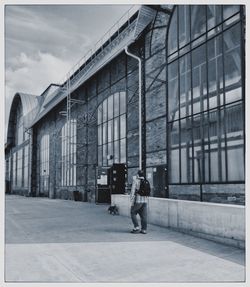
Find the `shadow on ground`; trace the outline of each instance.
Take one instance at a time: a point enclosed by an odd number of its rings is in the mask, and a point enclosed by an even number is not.
[[[192,236],[154,225],[149,225],[148,230],[148,234],[130,234],[130,230],[132,226],[130,218],[122,216],[114,216],[107,213],[108,205],[97,205],[88,203],[63,200],[55,200],[44,198],[28,198],[19,196],[7,195],[5,203],[5,242],[8,244],[34,244],[57,243],[118,242],[133,242],[158,241],[171,242],[209,254],[221,258],[225,258],[230,261],[241,265],[245,265],[245,251]]]

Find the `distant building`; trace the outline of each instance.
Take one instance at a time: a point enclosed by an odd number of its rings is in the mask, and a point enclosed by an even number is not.
[[[83,200],[95,201],[97,173],[98,167],[106,167],[116,163],[126,164],[128,174],[127,181],[129,187],[133,176],[141,165],[151,183],[154,197],[237,204],[245,204],[245,18],[244,6],[229,5],[143,5],[103,42],[95,52],[87,57],[61,85],[52,84],[38,97],[17,92],[13,100],[9,117],[7,141],[5,148],[6,160],[6,179],[8,191],[17,194],[55,198],[72,199],[74,190],[79,191]],[[138,60],[124,51],[127,45],[129,52],[141,59],[141,77],[139,79]],[[139,81],[141,85],[141,128],[139,124]],[[139,147],[141,141],[141,154]]]

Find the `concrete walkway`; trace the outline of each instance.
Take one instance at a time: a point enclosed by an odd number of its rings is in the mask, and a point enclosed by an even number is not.
[[[245,259],[243,250],[238,249],[180,233],[153,225],[149,225],[148,234],[130,234],[131,224],[130,219],[126,217],[109,215],[107,211],[108,206],[62,200],[55,200],[43,198],[28,198],[19,196],[10,195],[6,197],[6,212],[5,281],[10,282],[188,282],[241,282],[245,280]]]

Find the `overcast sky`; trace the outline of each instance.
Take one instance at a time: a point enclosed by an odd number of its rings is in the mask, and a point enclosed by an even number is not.
[[[5,69],[6,83],[5,120],[8,120],[9,109],[12,98],[16,92],[21,92],[39,95],[45,90],[50,83],[58,83],[66,74],[70,69],[101,37],[132,5],[7,5],[5,8]]]

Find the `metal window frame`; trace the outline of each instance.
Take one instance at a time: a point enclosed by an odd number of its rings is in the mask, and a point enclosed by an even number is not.
[[[166,104],[167,122],[167,168],[170,172],[168,172],[168,184],[170,184],[170,175],[171,175],[169,158],[170,148],[169,144],[170,138],[170,127],[174,122],[178,121],[179,131],[179,183],[171,183],[171,185],[178,184],[182,184],[181,170],[181,145],[180,141],[181,135],[181,127],[180,129],[181,120],[189,118],[191,119],[192,129],[192,182],[183,184],[216,184],[220,183],[223,184],[228,183],[228,166],[226,122],[227,105],[240,103],[244,112],[245,108],[244,106],[245,92],[244,88],[245,86],[245,64],[242,60],[244,55],[243,22],[242,4],[240,10],[223,21],[223,6],[222,4],[221,13],[221,22],[208,30],[207,7],[205,11],[206,15],[206,32],[201,35],[196,39],[191,40],[191,21],[189,21],[190,35],[190,42],[183,46],[182,49],[189,46],[189,51],[180,55],[179,39],[177,42],[177,51],[174,52],[168,55],[168,36],[166,42],[166,60],[167,66],[176,61],[178,61],[178,104],[179,118],[173,121],[170,121],[168,116],[169,104],[169,98],[168,85],[166,90],[167,98]],[[223,131],[225,146],[225,169],[226,175],[225,179],[222,179],[222,170],[221,163],[222,165],[221,151],[218,155],[220,163],[218,167],[220,173],[219,182],[211,181],[211,155],[210,151],[211,149],[210,130],[208,127],[208,152],[209,156],[208,161],[208,182],[205,177],[205,157],[202,158],[202,179],[200,183],[196,183],[194,179],[194,141],[193,126],[194,116],[200,115],[200,123],[201,135],[204,134],[204,116],[207,114],[209,124],[211,111],[214,111],[217,110],[217,116],[220,118],[216,121],[219,128],[219,134],[221,128]],[[228,103],[226,103],[225,94],[226,89],[225,86],[224,60],[225,53],[224,52],[224,46],[223,37],[225,32],[235,26],[240,23],[241,33],[241,78],[242,98],[238,100]],[[222,35],[222,45],[223,85],[222,94],[223,92],[223,103],[219,103],[215,108],[210,109],[209,102],[208,62],[208,41],[219,36]],[[194,102],[193,95],[193,76],[192,51],[205,44],[206,62],[206,85],[207,93],[206,97],[207,103],[207,107],[196,114],[193,113],[193,106]],[[180,118],[180,66],[179,68],[180,60],[185,54],[190,54],[190,67],[191,73],[190,77],[191,85],[191,115]],[[172,17],[175,12],[177,13],[177,35],[179,32],[179,19],[178,6],[177,4],[168,22],[171,23]],[[208,32],[222,25],[222,30],[208,39]],[[238,13],[240,16],[238,20],[225,28],[224,23],[237,15]],[[194,47],[192,47],[192,42],[205,35],[205,40]],[[243,115],[244,151],[245,149],[245,120]],[[204,140],[202,135],[201,140],[203,141],[201,144],[202,152],[203,156],[205,152]],[[177,52],[177,57],[168,62],[168,59]],[[220,100],[220,89],[217,89],[217,100]],[[221,135],[218,138],[218,150],[221,145]],[[166,76],[168,80],[168,67],[166,70]],[[169,34],[170,24],[167,29],[167,35]],[[225,116],[221,119],[222,110]],[[189,10],[189,15],[191,19],[191,11]],[[233,181],[239,183],[244,183],[241,181]],[[201,201],[202,199],[202,187],[201,189]],[[189,4],[189,9],[192,8]]]
[[[97,139],[97,157],[99,163],[98,149],[102,146],[102,161],[101,159],[102,166],[106,167],[111,166],[108,162],[109,161],[107,158],[107,164],[104,165],[103,156],[103,146],[106,145],[108,150],[108,144],[112,142],[113,157],[115,148],[114,147],[114,143],[117,142],[119,143],[119,152],[118,159],[120,162],[121,158],[121,145],[120,141],[125,138],[126,138],[127,134],[127,103],[128,99],[126,91],[120,91],[111,94],[102,101],[98,106],[103,105],[103,104],[106,99],[107,103],[108,103],[108,99],[113,96],[113,114],[112,118],[108,119],[108,115],[106,120],[104,122],[103,117],[103,108],[102,111],[102,120],[97,126],[97,130],[100,126],[101,128],[102,140],[102,144],[99,145]],[[120,127],[121,123],[121,116],[122,116],[125,115],[126,128],[125,135],[122,139],[121,137]],[[114,94],[115,94],[118,93],[119,95],[119,100],[118,115],[114,116],[115,105],[114,104]],[[125,112],[121,114],[120,104],[121,100],[121,93],[125,92]],[[114,120],[118,118],[118,139],[114,140]],[[108,141],[108,122],[112,120],[112,136],[111,141]],[[107,126],[106,131],[106,135],[107,141],[104,145],[103,140],[103,125],[105,122]],[[127,143],[125,152],[126,156],[126,162],[127,160]],[[108,112],[108,104],[107,105],[107,114]],[[113,164],[114,162],[114,156],[113,158]],[[111,85],[110,88],[111,90]],[[98,135],[99,137],[99,132]]]

